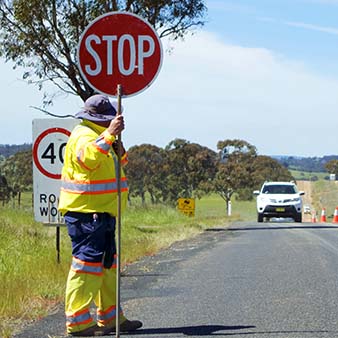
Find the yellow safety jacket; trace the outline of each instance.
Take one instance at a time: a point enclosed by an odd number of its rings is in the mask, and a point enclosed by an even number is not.
[[[64,163],[62,171],[59,210],[62,215],[69,211],[88,213],[97,212],[107,212],[113,216],[117,216],[117,156],[112,148],[112,144],[115,140],[114,136],[108,133],[107,129],[87,120],[83,120],[79,125],[75,127],[70,136],[65,150]],[[123,211],[126,205],[128,191],[127,180],[121,167],[121,210]],[[126,154],[121,158],[121,163],[126,164]]]

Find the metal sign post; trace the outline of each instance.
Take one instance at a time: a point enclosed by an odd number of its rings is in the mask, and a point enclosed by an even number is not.
[[[116,260],[117,258],[116,265],[116,314],[117,312],[116,319],[116,338],[120,338],[120,272],[121,238],[121,178],[121,162],[122,140],[122,135],[121,133],[117,136],[118,148],[117,155],[118,159],[117,168],[117,183],[118,199],[117,222],[117,227],[116,231],[117,235],[116,246]],[[122,86],[119,84],[117,87],[117,116],[121,115],[122,105],[121,103],[122,99]]]

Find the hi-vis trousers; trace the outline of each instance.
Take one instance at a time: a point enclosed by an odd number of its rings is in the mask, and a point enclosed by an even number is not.
[[[67,332],[70,333],[81,331],[96,324],[96,323],[90,312],[90,306],[94,302],[97,308],[97,326],[115,327],[116,313],[116,267],[114,259],[116,253],[115,240],[115,218],[106,213],[98,213],[90,214],[74,212],[67,212],[64,218],[67,225],[69,235],[72,242],[72,262],[67,281],[65,304]],[[121,323],[125,319],[120,308],[120,313]]]

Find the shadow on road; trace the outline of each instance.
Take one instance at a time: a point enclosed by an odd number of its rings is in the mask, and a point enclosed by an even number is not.
[[[248,329],[253,329],[257,326],[236,326],[214,325],[198,325],[196,326],[177,327],[167,328],[157,328],[141,329],[133,332],[129,332],[128,335],[150,335],[173,334],[182,334],[186,336],[194,336],[192,337],[201,336],[239,336],[248,335],[246,336],[255,335],[278,335],[299,334],[334,334],[335,338],[338,332],[338,331],[320,330],[285,330],[267,331],[233,332],[224,332],[222,333],[218,331],[232,331]]]
[[[166,328],[156,328],[142,329],[132,332],[127,333],[133,335],[143,335],[147,334],[151,335],[151,334],[155,335],[168,334],[182,334],[188,336],[195,336],[218,335],[226,335],[228,334],[217,333],[215,332],[222,331],[239,330],[246,329],[255,328],[255,326],[235,326],[213,325],[199,325],[195,326],[176,327]]]

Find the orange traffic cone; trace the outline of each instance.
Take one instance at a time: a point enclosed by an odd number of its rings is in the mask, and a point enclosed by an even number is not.
[[[331,222],[335,223],[338,223],[338,207],[336,207],[334,213],[333,221]]]
[[[316,223],[317,222],[317,218],[316,213],[315,211],[312,215],[312,223]]]
[[[327,221],[326,216],[326,210],[327,209],[323,208],[322,209],[321,215],[320,222],[322,222],[322,223]]]

